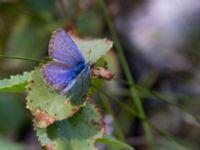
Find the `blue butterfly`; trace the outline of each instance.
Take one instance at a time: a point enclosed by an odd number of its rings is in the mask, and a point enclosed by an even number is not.
[[[89,63],[86,64],[85,60],[80,50],[77,46],[72,39],[69,34],[62,29],[57,29],[52,35],[49,45],[49,56],[53,58],[53,61],[50,62],[45,65],[44,65],[42,73],[45,80],[47,84],[55,89],[60,91],[63,95],[68,93],[74,95],[76,99],[77,98],[81,98],[86,94],[88,89],[90,85],[90,78],[91,74],[90,67]]]

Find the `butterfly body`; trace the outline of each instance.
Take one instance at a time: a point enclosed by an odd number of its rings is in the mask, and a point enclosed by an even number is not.
[[[76,98],[86,94],[90,84],[90,74],[91,76],[90,66],[88,63],[86,64],[85,60],[81,52],[74,42],[71,38],[69,34],[62,29],[57,29],[53,34],[50,41],[49,46],[49,54],[53,59],[54,60],[50,62],[43,66],[43,75],[46,82],[50,87],[52,87],[57,90],[62,94],[72,94]]]
[[[78,66],[74,68],[73,71],[76,76],[86,67],[86,64],[78,64],[80,65],[76,65]]]

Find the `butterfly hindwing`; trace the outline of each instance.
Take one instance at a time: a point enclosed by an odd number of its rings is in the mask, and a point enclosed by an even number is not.
[[[67,87],[69,87],[73,86],[74,83],[71,81],[77,76],[76,72],[73,71],[73,68],[70,68],[66,65],[61,63],[55,62],[52,61],[45,65],[44,64],[43,70],[43,74],[44,78],[48,85],[49,85],[54,88],[58,90],[61,90]]]
[[[85,99],[86,94],[91,84],[90,85],[91,81],[90,78],[91,74],[90,70],[90,66],[86,65],[86,66],[82,71],[76,78],[76,82],[74,86],[70,89],[72,95],[71,98],[71,103],[75,105],[78,105],[82,103]]]
[[[71,98],[72,103],[77,104],[81,103],[82,101],[80,100],[84,100],[83,98],[87,92],[90,86],[90,77],[91,71],[90,73],[90,68],[87,64],[81,71],[78,75],[74,72],[74,68],[68,68],[68,66],[66,66],[57,62],[49,62],[48,64],[44,65],[43,70],[43,75],[46,82],[47,80],[47,84],[54,88],[55,89],[59,90],[63,95],[67,93],[67,92],[72,95]],[[70,93],[69,91],[70,89]]]

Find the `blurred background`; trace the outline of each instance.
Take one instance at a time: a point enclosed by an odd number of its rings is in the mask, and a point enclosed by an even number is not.
[[[52,31],[58,28],[62,27],[73,32],[82,38],[100,38],[107,37],[113,40],[105,15],[105,11],[109,12],[111,22],[118,37],[133,77],[136,83],[136,87],[139,95],[143,103],[144,110],[151,125],[152,132],[156,150],[200,150],[200,123],[199,119],[200,111],[200,46],[200,0],[106,0],[106,10],[102,8],[98,0],[4,0],[0,0],[0,55],[18,56],[27,58],[44,59],[48,54],[48,42]],[[136,148],[136,150],[149,150],[140,119],[126,110],[121,106],[127,106],[134,110],[135,106],[132,102],[127,82],[123,70],[123,65],[119,60],[118,54],[114,42],[114,47],[105,58],[107,61],[107,67],[115,73],[115,80],[106,82],[103,88],[95,94],[94,98],[104,113],[107,134],[110,134]],[[32,125],[32,117],[29,111],[25,107],[25,93],[0,93],[0,149],[5,150],[19,150],[23,149],[30,150],[41,149],[34,132]],[[0,58],[0,79],[7,78],[11,75],[16,74],[31,70],[38,64],[32,62]],[[100,145],[101,150],[115,150],[110,148]]]

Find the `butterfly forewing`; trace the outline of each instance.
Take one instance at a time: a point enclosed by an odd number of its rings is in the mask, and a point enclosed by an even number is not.
[[[85,64],[85,62],[84,58],[81,53],[81,52],[74,42],[68,34],[67,32],[66,32],[62,29],[58,29],[54,32],[53,32],[49,45],[49,54],[53,59],[55,61],[63,63],[71,67],[75,67],[78,64]]]

